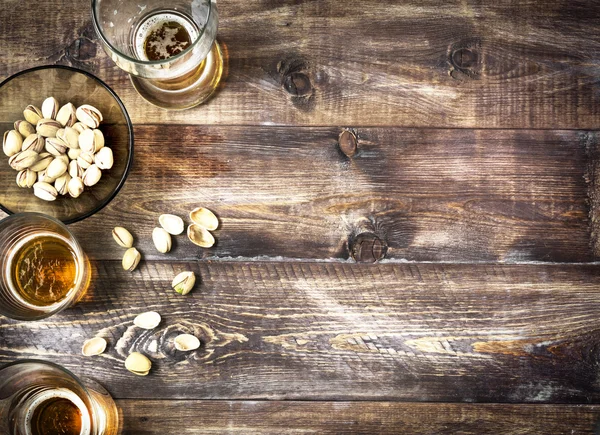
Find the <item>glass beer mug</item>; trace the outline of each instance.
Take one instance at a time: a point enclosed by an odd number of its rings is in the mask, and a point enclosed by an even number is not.
[[[217,88],[223,72],[223,62],[221,50],[216,40],[218,16],[215,2],[210,0],[92,0],[93,24],[105,51],[119,67],[130,74],[131,81],[139,94],[152,104],[169,109],[184,109],[196,106],[207,100]]]
[[[55,364],[37,360],[22,360],[7,365],[0,369],[0,433],[4,435],[43,435],[50,434],[73,435],[117,435],[119,428],[119,413],[114,401],[102,386],[90,379],[79,379],[65,369]]]

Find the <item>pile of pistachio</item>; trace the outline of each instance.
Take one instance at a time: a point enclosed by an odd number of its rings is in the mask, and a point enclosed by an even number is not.
[[[33,193],[42,200],[53,201],[60,195],[68,194],[74,198],[80,197],[86,186],[90,187],[98,183],[102,175],[102,170],[110,169],[113,165],[113,151],[105,145],[104,135],[98,128],[103,119],[101,112],[93,106],[83,105],[77,108],[71,102],[61,106],[54,97],[49,97],[44,100],[40,109],[33,105],[28,105],[23,112],[25,120],[19,120],[14,123],[14,129],[3,133],[3,152],[9,159],[9,165],[18,172],[16,179],[17,185],[24,188],[33,188]]]

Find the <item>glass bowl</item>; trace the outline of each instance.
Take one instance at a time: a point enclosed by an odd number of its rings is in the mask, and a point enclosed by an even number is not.
[[[8,78],[0,84],[0,134],[12,129],[15,121],[24,119],[23,111],[27,105],[32,104],[40,108],[44,99],[51,96],[57,99],[61,106],[69,102],[78,107],[84,104],[92,105],[101,111],[104,119],[99,128],[105,136],[105,145],[112,149],[115,163],[111,169],[102,171],[102,176],[98,184],[86,188],[79,198],[59,195],[55,201],[45,201],[36,197],[31,189],[18,187],[16,183],[17,172],[8,165],[8,157],[0,151],[0,209],[9,214],[24,212],[39,212],[55,218],[67,224],[79,221],[94,214],[108,204],[116,195],[124,183],[132,163],[133,155],[133,129],[131,121],[123,104],[116,94],[104,82],[87,72],[66,66],[42,66],[20,72]]]

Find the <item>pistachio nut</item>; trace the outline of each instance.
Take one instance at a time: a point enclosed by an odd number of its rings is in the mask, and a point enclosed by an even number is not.
[[[79,135],[79,146],[83,152],[88,152],[92,154],[96,153],[103,147],[105,142],[104,137],[102,133],[99,129],[94,129],[92,130],[86,130]]]
[[[14,129],[18,131],[24,138],[28,137],[30,135],[35,133],[35,128],[33,125],[26,121],[22,120],[19,120],[14,123]]]
[[[80,122],[75,122],[77,123],[73,124],[72,128],[75,130],[80,134],[85,130],[89,129],[90,128],[86,125]]]
[[[44,170],[37,173],[37,181],[40,182],[44,182],[50,184],[54,183],[55,179],[48,176],[46,172],[46,170]]]
[[[192,351],[198,349],[200,346],[200,340],[196,337],[190,334],[179,334],[174,340],[174,345],[177,350],[182,351]]]
[[[55,158],[48,166],[46,169],[46,174],[49,178],[56,179],[66,173],[68,165],[61,159]]]
[[[107,346],[107,343],[105,339],[100,337],[96,337],[85,341],[82,347],[82,354],[85,356],[96,356],[102,354],[105,350]]]
[[[70,161],[69,157],[65,154],[62,155],[58,156],[55,156],[55,159],[62,160],[67,166],[67,168]]]
[[[71,149],[79,149],[79,133],[72,127],[67,126],[58,130],[55,136],[60,139]]]
[[[182,295],[188,294],[192,289],[194,285],[196,280],[194,272],[187,271],[179,274],[173,279],[172,284],[173,289],[178,293]]]
[[[4,133],[3,140],[3,151],[6,156],[11,157],[18,153],[22,150],[23,139],[19,132],[15,130],[9,130]]]
[[[25,188],[30,188],[34,185],[37,180],[37,174],[30,169],[26,169],[19,171],[16,178],[17,186]]]
[[[172,242],[170,234],[162,228],[157,227],[153,229],[152,236],[153,241],[156,248],[160,253],[166,253],[171,250]]]
[[[28,149],[31,149],[36,152],[40,153],[44,151],[45,145],[45,140],[40,134],[34,133],[25,138],[25,140],[23,141],[21,150],[24,151]]]
[[[83,193],[84,189],[84,185],[82,179],[78,177],[72,177],[70,181],[68,183],[67,188],[68,192],[71,197],[76,198],[80,196]]]
[[[122,266],[124,270],[131,271],[135,270],[141,259],[141,255],[137,249],[132,247],[127,250],[124,254],[122,261]]]
[[[103,147],[96,153],[94,157],[95,159],[95,163],[99,168],[104,170],[111,169],[114,163],[113,153],[111,148],[107,147]]]
[[[81,150],[79,149],[68,148],[70,149],[67,151],[67,155],[71,160],[76,161],[80,154],[81,154]]]
[[[57,198],[58,193],[54,187],[50,184],[45,182],[36,182],[33,186],[34,195],[43,200],[48,201],[53,201]]]
[[[201,247],[205,248],[209,248],[213,246],[215,242],[213,235],[205,228],[199,225],[195,224],[191,224],[187,230],[187,235],[190,241],[195,244]]]
[[[39,154],[37,162],[31,166],[30,167],[31,170],[35,172],[39,172],[44,171],[53,160],[54,160],[55,156],[51,155],[52,154],[45,152],[43,152]]]
[[[50,137],[45,139],[45,150],[51,154],[55,156],[59,156],[66,153],[68,148],[66,144],[61,140],[55,137]]]
[[[82,178],[85,186],[93,186],[98,183],[101,178],[102,174],[100,169],[97,165],[93,164],[85,170]]]
[[[92,154],[85,152],[81,152],[79,156],[77,158],[77,162],[80,167],[85,170],[89,168],[94,162],[94,157]]]
[[[155,328],[159,325],[161,321],[161,317],[159,313],[152,311],[140,314],[136,316],[133,322],[135,326],[143,329],[150,330]]]
[[[55,118],[63,127],[66,126],[72,127],[77,121],[76,116],[76,108],[72,103],[68,103],[61,107],[57,114]]]
[[[44,118],[38,121],[36,128],[37,133],[47,138],[51,138],[55,137],[58,130],[62,127],[58,121],[52,119]]]
[[[42,102],[41,110],[43,118],[50,119],[56,119],[57,114],[60,106],[57,100],[53,97],[48,97]]]
[[[133,245],[133,237],[130,232],[126,229],[122,227],[115,227],[112,232],[112,235],[115,241],[122,247],[127,248],[131,248]]]
[[[162,214],[159,218],[159,222],[162,227],[169,233],[173,235],[178,235],[182,233],[185,229],[183,220],[178,216],[171,214]]]
[[[23,151],[10,157],[9,161],[9,165],[14,169],[18,171],[29,168],[35,164],[39,158],[39,154],[34,151],[29,149],[30,150]]]
[[[34,126],[37,125],[38,121],[43,117],[41,110],[35,106],[31,105],[28,105],[25,109],[23,113],[25,120]]]
[[[78,165],[77,161],[73,160],[69,162],[68,168],[68,172],[71,177],[77,177],[82,178],[84,172],[82,168]]]
[[[140,376],[144,376],[148,375],[152,365],[151,361],[144,355],[138,352],[134,352],[129,355],[125,361],[125,366],[127,370],[136,375]]]
[[[190,212],[190,218],[193,223],[203,227],[210,231],[216,230],[218,228],[219,222],[217,218],[213,212],[208,209],[201,207],[195,209]]]
[[[100,111],[94,107],[90,105],[82,105],[76,109],[76,116],[78,120],[87,126],[93,129],[97,128],[102,121],[103,121],[103,117]]]
[[[64,174],[57,178],[54,183],[54,186],[57,191],[60,195],[66,195],[68,192],[68,184],[72,177],[68,173],[64,173]]]

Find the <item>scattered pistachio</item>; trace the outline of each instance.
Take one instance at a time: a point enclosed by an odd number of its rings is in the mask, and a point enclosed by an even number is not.
[[[190,334],[179,334],[174,340],[174,344],[176,349],[180,351],[192,351],[198,349],[200,346],[200,340],[196,337]]]
[[[122,265],[124,270],[131,271],[135,270],[139,263],[141,259],[141,255],[137,249],[132,247],[127,250],[124,254],[122,261]]]
[[[172,286],[174,290],[178,293],[182,295],[186,295],[191,291],[195,283],[196,278],[194,272],[186,271],[187,272],[182,272],[175,277],[172,282]]]
[[[125,362],[126,369],[136,375],[143,376],[148,375],[152,365],[151,361],[144,355],[138,352],[132,352],[127,358]]]
[[[202,207],[200,207],[191,211],[189,216],[192,222],[210,231],[216,230],[218,228],[219,222],[217,218],[211,210]]]
[[[96,337],[85,341],[82,347],[82,354],[85,356],[96,356],[102,354],[105,350],[107,346],[107,343],[105,339],[100,337]]]
[[[68,192],[71,197],[76,198],[80,196],[83,192],[84,188],[83,180],[79,177],[72,177],[67,186]]]
[[[93,129],[97,128],[103,119],[103,117],[100,111],[94,107],[90,105],[83,105],[76,109],[76,115],[77,119],[85,125]]]
[[[19,132],[15,130],[10,130],[5,132],[3,138],[3,151],[6,156],[11,157],[19,153],[22,149],[23,139]]]
[[[50,184],[46,182],[36,182],[33,186],[34,195],[43,200],[48,201],[53,201],[57,198],[58,193],[54,187]]]
[[[159,217],[159,222],[163,229],[164,229],[169,233],[173,235],[177,235],[182,234],[185,228],[183,220],[179,217],[175,215],[171,214],[164,214]]]
[[[150,330],[155,328],[159,325],[161,321],[161,317],[159,313],[152,311],[140,314],[136,316],[133,322],[135,326],[139,327],[143,329]]]
[[[61,107],[57,114],[55,118],[64,128],[66,126],[70,127],[74,125],[76,121],[76,108],[72,103],[68,103]]]
[[[127,248],[131,248],[133,245],[133,237],[130,232],[126,229],[122,227],[115,227],[112,232],[113,237],[116,242],[122,247]]]
[[[43,102],[41,108],[42,116],[47,119],[56,119],[57,114],[59,109],[59,104],[57,100],[53,97],[47,97]]]
[[[25,120],[34,126],[37,125],[38,121],[43,117],[41,110],[35,106],[31,105],[28,105],[25,109],[23,113]]]
[[[199,225],[195,224],[191,224],[187,230],[187,234],[190,241],[199,246],[205,248],[209,248],[213,246],[215,242],[213,235],[205,228]]]
[[[162,228],[155,227],[152,233],[152,238],[155,246],[157,250],[161,253],[167,253],[171,250],[172,242],[170,234]]]

